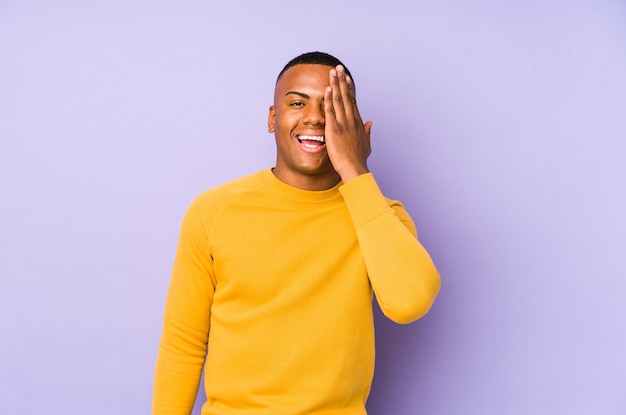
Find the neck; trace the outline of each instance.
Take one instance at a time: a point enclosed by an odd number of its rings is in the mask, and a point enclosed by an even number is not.
[[[320,191],[327,190],[337,185],[340,180],[340,176],[334,171],[319,175],[315,174],[309,175],[303,174],[297,175],[285,173],[276,167],[271,170],[277,179],[288,185],[302,190],[315,191]]]

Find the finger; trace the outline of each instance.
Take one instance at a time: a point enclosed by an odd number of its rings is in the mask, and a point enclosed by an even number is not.
[[[352,78],[346,74],[346,82],[349,90],[349,94],[351,105],[351,110],[353,115],[355,119],[357,124],[362,124],[362,120],[358,109],[356,97],[356,92],[354,84]]]
[[[354,88],[353,84],[346,73],[345,68],[341,65],[337,65],[337,77],[339,86],[341,93],[343,106],[346,117],[346,121],[350,123],[354,123],[356,118],[355,115],[356,100],[353,92]],[[357,119],[355,124],[360,124]]]
[[[332,93],[332,87],[328,86],[325,91],[324,96],[324,104],[325,122],[327,126],[333,126],[337,124],[336,116],[333,104]]]
[[[332,95],[332,103],[337,123],[344,125],[346,117],[343,99],[337,68],[330,69],[330,83]]]

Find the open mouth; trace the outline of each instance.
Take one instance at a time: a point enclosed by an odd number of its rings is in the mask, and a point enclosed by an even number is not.
[[[315,149],[321,147],[325,145],[325,136],[312,136],[300,135],[296,137],[300,144],[307,148],[311,149]]]

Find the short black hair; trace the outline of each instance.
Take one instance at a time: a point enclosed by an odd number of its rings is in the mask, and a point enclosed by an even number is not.
[[[284,73],[290,68],[296,65],[305,64],[313,64],[322,65],[334,68],[338,65],[342,65],[344,67],[346,74],[352,78],[351,74],[347,67],[337,58],[327,53],[323,52],[316,51],[302,54],[289,61],[281,71],[278,76],[276,82],[278,82]]]

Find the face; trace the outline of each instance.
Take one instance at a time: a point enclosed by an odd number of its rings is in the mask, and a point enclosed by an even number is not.
[[[269,132],[274,133],[277,147],[277,159],[274,174],[282,181],[292,186],[308,190],[321,190],[330,188],[338,182],[339,177],[329,160],[324,142],[324,133],[325,123],[323,103],[324,92],[329,83],[329,75],[330,67],[322,65],[303,64],[293,66],[283,73],[275,88],[274,105],[269,108],[268,127]]]

